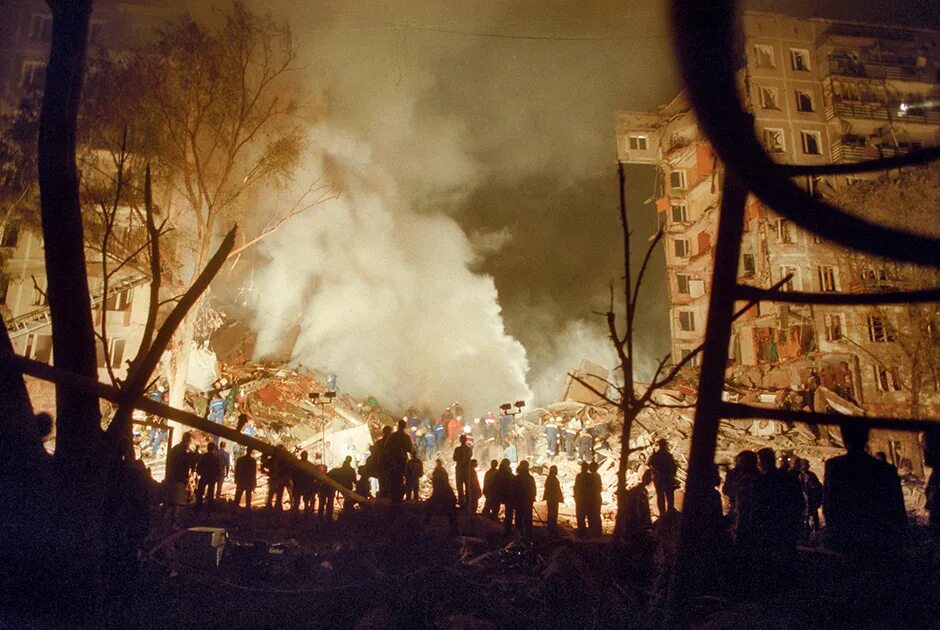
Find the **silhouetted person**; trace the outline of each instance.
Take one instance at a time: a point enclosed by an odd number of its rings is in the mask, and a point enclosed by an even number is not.
[[[592,503],[594,496],[594,480],[590,472],[588,463],[581,461],[581,472],[576,475],[573,491],[576,510],[577,530],[579,536],[584,537],[587,531],[588,521]]]
[[[216,443],[210,442],[207,447],[207,451],[199,456],[196,466],[196,470],[199,477],[196,492],[196,506],[200,508],[205,500],[211,510],[212,505],[213,507],[216,488],[221,476],[221,466],[217,450]]]
[[[865,556],[896,553],[900,550],[907,523],[900,482],[897,473],[889,465],[864,452],[869,437],[867,427],[847,425],[840,427],[847,454],[828,459],[825,464],[823,509],[826,522],[824,541],[827,547],[839,552]]]
[[[558,520],[559,506],[564,500],[563,494],[558,477],[558,470],[557,466],[553,465],[549,468],[549,473],[545,481],[542,500],[546,502],[547,508],[547,527],[549,531],[553,533],[557,531],[558,525]]]
[[[600,536],[602,533],[602,521],[601,517],[602,503],[602,493],[603,481],[598,471],[598,466],[597,462],[589,462],[589,471],[591,475],[593,487],[593,494],[588,515],[588,525],[589,533],[593,536]]]
[[[472,513],[476,513],[482,492],[477,471],[478,461],[475,459],[471,459],[470,463],[469,486],[469,511]]]
[[[650,456],[648,463],[653,472],[653,484],[656,492],[658,513],[660,517],[667,511],[674,511],[674,497],[676,485],[677,466],[674,458],[669,451],[669,446],[667,440],[661,438],[658,443],[659,449]]]
[[[733,537],[736,545],[743,551],[755,545],[754,520],[754,488],[760,474],[756,452],[745,450],[736,455],[735,466],[727,475],[723,489],[724,494],[729,497],[731,509],[729,514],[732,526]]]
[[[499,462],[494,458],[490,463],[490,469],[485,472],[483,483],[482,492],[485,499],[482,514],[491,518],[497,519],[499,510],[499,501],[495,493],[493,484],[497,473]]]
[[[218,455],[220,462],[221,474],[216,489],[216,498],[221,500],[223,482],[227,479],[231,471],[232,459],[231,454],[227,448],[227,444],[225,441],[221,441],[219,446]]]
[[[356,473],[352,466],[352,456],[347,456],[342,465],[329,471],[328,476],[335,481],[344,487],[350,490],[354,488],[356,480]],[[325,498],[325,519],[329,521],[333,521],[333,515],[336,491],[330,486]]]
[[[382,437],[375,441],[373,445],[372,454],[373,461],[371,474],[378,480],[379,489],[378,496],[386,498],[390,496],[388,475],[384,464],[383,457],[385,445],[393,429],[389,426],[382,427]]]
[[[291,479],[290,471],[285,460],[287,453],[283,446],[278,446],[273,455],[262,461],[262,470],[268,473],[268,494],[265,506],[279,512],[283,510],[284,493],[288,490]]]
[[[504,524],[507,531],[511,528],[513,516],[514,498],[514,477],[509,459],[505,458],[500,461],[500,463],[494,477],[492,490],[496,499],[496,503],[495,514],[499,513],[500,505],[504,510]]]
[[[452,532],[456,533],[457,529],[456,508],[457,500],[453,489],[450,485],[447,473],[441,460],[437,459],[431,476],[432,488],[431,495],[426,502],[426,519],[430,520],[431,516],[443,516],[447,518]]]
[[[357,468],[358,476],[355,486],[355,492],[365,498],[371,498],[371,486],[370,479],[367,473],[367,468],[364,464]]]
[[[407,462],[410,455],[415,455],[416,451],[413,443],[407,432],[407,420],[400,420],[396,431],[390,434],[386,440],[383,448],[382,459],[383,466],[387,472],[389,485],[389,497],[396,502],[400,502],[404,495],[404,481]]]
[[[293,498],[291,506],[291,513],[298,516],[301,500],[304,504],[304,512],[309,515],[312,511],[314,502],[315,486],[315,478],[311,473],[299,468],[293,468],[291,473],[293,492]],[[308,452],[305,450],[300,453],[300,460],[308,464],[309,458]]]
[[[244,493],[245,496],[245,506],[246,510],[251,510],[252,496],[257,484],[257,462],[252,455],[253,450],[248,448],[246,454],[236,460],[235,464],[234,475],[236,487],[235,496],[235,507],[237,508]]]
[[[192,441],[192,435],[189,431],[182,435],[180,443],[170,449],[168,453],[164,484],[165,488],[164,506],[167,514],[172,523],[176,523],[180,515],[181,510],[187,501],[187,488],[189,481],[190,472],[194,468],[197,457],[195,453],[189,452]]]
[[[528,460],[523,460],[518,464],[513,486],[514,510],[517,529],[523,538],[530,538],[532,533],[533,508],[536,497],[536,483],[529,470],[529,464]]]
[[[406,489],[405,496],[406,500],[419,501],[420,478],[424,475],[422,460],[415,456],[408,461],[406,471]]]
[[[790,563],[795,555],[796,545],[802,534],[802,521],[805,505],[802,489],[797,479],[792,475],[777,468],[774,451],[769,448],[759,449],[757,456],[761,474],[754,483],[754,521],[756,540],[762,555],[763,567],[774,573],[777,568]]]
[[[810,470],[811,467],[809,461],[805,459],[800,459],[799,464],[800,470],[799,477],[806,500],[806,530],[807,536],[812,533],[820,529],[820,524],[819,511],[822,506],[823,500],[823,486],[815,472]]]
[[[455,463],[455,476],[458,501],[461,508],[466,508],[469,491],[470,463],[472,459],[472,448],[467,445],[467,435],[463,434],[459,436],[459,445],[454,449],[453,456],[453,460]]]
[[[629,548],[636,547],[639,543],[649,543],[652,523],[649,501],[648,488],[652,482],[653,476],[652,469],[646,468],[638,484],[624,491],[620,503],[621,507],[618,513],[618,521],[615,526],[614,540],[623,544]]]

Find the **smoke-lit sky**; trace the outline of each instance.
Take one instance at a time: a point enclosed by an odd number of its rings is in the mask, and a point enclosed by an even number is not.
[[[340,155],[350,190],[343,200],[265,246],[273,262],[263,280],[276,307],[258,315],[272,341],[288,322],[303,318],[298,358],[336,366],[342,384],[392,397],[393,390],[433,405],[472,389],[490,400],[472,401],[487,406],[529,393],[516,382],[528,364],[528,385],[542,403],[560,394],[565,372],[583,358],[612,364],[597,311],[606,310],[609,282],[619,282],[622,252],[618,226],[614,116],[618,109],[650,109],[669,101],[677,89],[664,0],[597,1],[539,0],[444,2],[437,0],[329,0],[314,2],[267,0],[252,5],[291,23],[308,93],[327,99],[329,113],[317,130],[325,151],[309,158],[311,173]],[[669,350],[661,257],[649,278],[640,325],[641,364]],[[781,0],[750,3],[753,8],[822,13],[835,17],[891,15],[897,3],[884,0],[825,2]],[[628,201],[640,255],[652,227],[653,209],[644,203],[654,188],[652,168],[628,167]],[[937,18],[932,2],[911,2],[908,21]],[[288,275],[291,286],[305,287],[302,301],[277,300]],[[299,268],[313,256],[324,257],[308,274]],[[431,392],[448,378],[466,384]],[[378,269],[368,269],[370,256],[382,259]],[[357,296],[370,296],[353,308]],[[461,347],[462,336],[475,348]],[[362,331],[359,342],[347,337]]]

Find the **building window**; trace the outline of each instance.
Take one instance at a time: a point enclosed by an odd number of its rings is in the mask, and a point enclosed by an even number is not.
[[[809,52],[804,49],[790,49],[791,68],[795,71],[810,71],[810,61]]]
[[[744,253],[742,256],[742,264],[744,273],[748,275],[752,275],[756,273],[756,260],[754,254],[750,253]]]
[[[681,170],[675,170],[670,173],[670,187],[675,190],[686,190],[686,176],[685,171]]]
[[[820,266],[817,268],[819,284],[821,292],[838,292],[837,271],[831,266]]]
[[[24,356],[45,363],[49,363],[52,357],[52,336],[49,334],[44,334],[30,333],[27,338]]]
[[[108,343],[110,363],[111,367],[116,369],[122,367],[126,344],[125,339],[111,338]],[[99,338],[96,343],[97,366],[102,369],[106,368],[105,354],[103,350],[103,344]]]
[[[106,309],[110,311],[123,311],[128,309],[132,300],[132,289],[127,289],[111,295],[106,301]]]
[[[671,206],[672,223],[685,223],[689,221],[687,204],[682,203],[673,203]]]
[[[815,111],[814,109],[812,93],[807,90],[795,90],[797,111],[807,113],[811,113]]]
[[[766,109],[779,110],[778,101],[778,92],[776,88],[763,87],[759,87],[759,97],[761,108]]]
[[[0,274],[0,305],[5,304],[8,293],[10,281],[10,278],[4,274]]]
[[[646,136],[636,135],[629,135],[629,149],[635,151],[646,151],[648,148],[648,140]]]
[[[756,67],[761,68],[774,68],[776,67],[773,47],[769,45],[761,45],[759,44],[754,46],[756,62]]]
[[[45,77],[46,64],[38,61],[27,61],[23,63],[21,72],[20,87],[25,90],[40,88],[43,86]]]
[[[768,152],[773,153],[783,153],[785,150],[784,131],[782,129],[772,128],[765,128],[763,132],[765,146]]]
[[[782,280],[788,276],[790,277],[780,288],[781,291],[790,292],[798,289],[799,283],[799,271],[797,267],[793,266],[780,266],[780,279]]]
[[[880,343],[893,342],[895,339],[894,331],[890,330],[883,318],[873,314],[868,316],[868,335],[870,341]]]
[[[52,20],[51,15],[43,14],[33,14],[30,22],[29,39],[36,41],[42,41],[47,42],[51,41],[52,25]]]
[[[801,131],[801,137],[803,153],[810,155],[821,155],[821,141],[819,132],[809,131]]]
[[[825,332],[826,340],[829,341],[837,341],[843,339],[844,321],[844,316],[840,313],[828,313],[824,315]]]
[[[888,367],[877,365],[873,365],[872,370],[877,389],[882,392],[901,391],[901,386],[899,372],[896,367]]]
[[[691,276],[687,274],[676,274],[677,286],[677,294],[688,295],[690,292],[690,284]]]
[[[796,243],[796,229],[792,222],[786,219],[778,219],[776,223],[777,239],[779,243],[786,244],[792,244]]]
[[[682,360],[686,360],[693,353],[692,349],[686,348],[680,348],[680,356]],[[699,364],[699,356],[696,356],[689,361],[689,365],[696,366]]]
[[[674,242],[674,253],[677,258],[686,258],[689,256],[690,250],[689,242],[684,239],[676,239]]]
[[[691,311],[679,311],[679,322],[680,330],[687,332],[694,332],[695,328],[695,324],[694,313]]]
[[[2,236],[0,236],[0,247],[4,247],[15,248],[18,242],[19,231],[17,226],[7,223],[2,230]]]

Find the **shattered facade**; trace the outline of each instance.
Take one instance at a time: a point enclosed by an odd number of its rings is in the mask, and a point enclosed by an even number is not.
[[[45,362],[52,362],[51,318],[46,298],[45,254],[42,237],[38,230],[7,219],[0,227],[0,310],[16,353]],[[43,87],[52,31],[52,16],[46,3],[41,0],[16,0],[3,8],[6,14],[0,32],[0,111],[12,112],[29,92]],[[107,292],[104,287],[100,252],[89,246],[86,250],[89,285],[96,329],[107,318],[109,361],[117,378],[126,377],[126,360],[134,356],[139,348],[149,307],[149,276],[126,267],[110,278]],[[105,0],[94,4],[89,35],[89,51],[115,52],[136,45],[161,23],[176,14],[174,8],[152,0]],[[135,249],[135,236],[144,226],[127,207],[119,210],[112,241],[115,252]],[[52,400],[51,387],[31,381],[30,388],[40,409],[47,409]],[[99,377],[106,382],[109,378],[102,343],[98,340]]]
[[[940,114],[935,105],[940,83],[940,32],[865,25],[746,12],[739,86],[768,154],[779,163],[806,165],[847,162],[897,155],[936,142],[940,134]],[[729,380],[730,393],[759,391],[769,405],[799,408],[836,409],[814,393],[822,389],[871,415],[910,416],[913,384],[916,378],[921,415],[938,412],[940,384],[935,366],[924,367],[906,356],[897,332],[913,329],[914,306],[880,308],[760,303],[734,323],[731,352],[735,365]],[[682,93],[657,112],[622,112],[617,119],[618,152],[621,163],[656,165],[661,179],[661,194],[655,202],[665,246],[673,361],[679,360],[703,342],[723,171]],[[739,272],[739,281],[766,289],[788,278],[782,290],[828,293],[862,293],[916,288],[917,271],[914,267],[848,252],[798,228],[753,197],[748,198]],[[922,475],[919,444],[914,434],[881,430],[872,436],[872,451],[883,451],[904,472]],[[851,183],[843,178],[802,177],[798,183],[819,196]]]

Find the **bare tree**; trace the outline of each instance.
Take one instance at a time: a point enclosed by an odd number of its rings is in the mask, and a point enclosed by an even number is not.
[[[611,283],[609,308],[603,315],[606,319],[608,334],[619,361],[617,369],[623,376],[622,384],[607,382],[608,388],[603,392],[589,381],[574,373],[568,375],[617,408],[622,416],[622,428],[616,494],[618,501],[626,487],[626,474],[629,467],[629,456],[635,451],[629,446],[634,423],[643,410],[652,407],[670,407],[687,408],[693,405],[665,403],[656,400],[656,394],[671,384],[692,365],[704,348],[704,344],[695,347],[677,362],[671,362],[671,352],[660,358],[650,382],[646,384],[637,384],[636,379],[636,358],[634,346],[637,310],[642,286],[648,272],[651,257],[664,235],[661,227],[650,240],[638,271],[634,275],[631,263],[631,233],[626,205],[624,169],[620,163],[618,171],[620,197],[619,212],[624,247],[623,290],[624,313],[621,317],[615,310],[614,285]],[[733,318],[737,319],[756,305],[749,301],[734,313]],[[788,275],[771,288],[777,289],[790,280],[792,276]],[[621,511],[624,507],[618,503],[618,522],[622,515]]]
[[[90,144],[115,147],[119,129],[130,126],[130,152],[138,159],[152,160],[159,178],[171,184],[163,209],[168,212],[174,238],[163,254],[173,261],[163,284],[172,295],[182,294],[195,280],[195,271],[203,268],[218,237],[218,224],[247,212],[245,224],[260,223],[257,233],[241,233],[235,256],[281,227],[292,218],[338,193],[331,185],[318,180],[299,185],[293,205],[276,211],[246,207],[249,195],[269,186],[287,186],[304,150],[305,138],[299,109],[291,96],[289,81],[296,57],[289,27],[252,13],[239,1],[221,15],[220,26],[210,28],[185,17],[164,27],[155,46],[138,52],[130,60],[119,62],[102,60],[91,90],[93,103],[89,105]],[[190,351],[197,334],[197,318],[203,307],[199,302],[186,318],[171,346],[170,399],[172,405],[182,405]],[[100,124],[103,115],[110,124]]]

